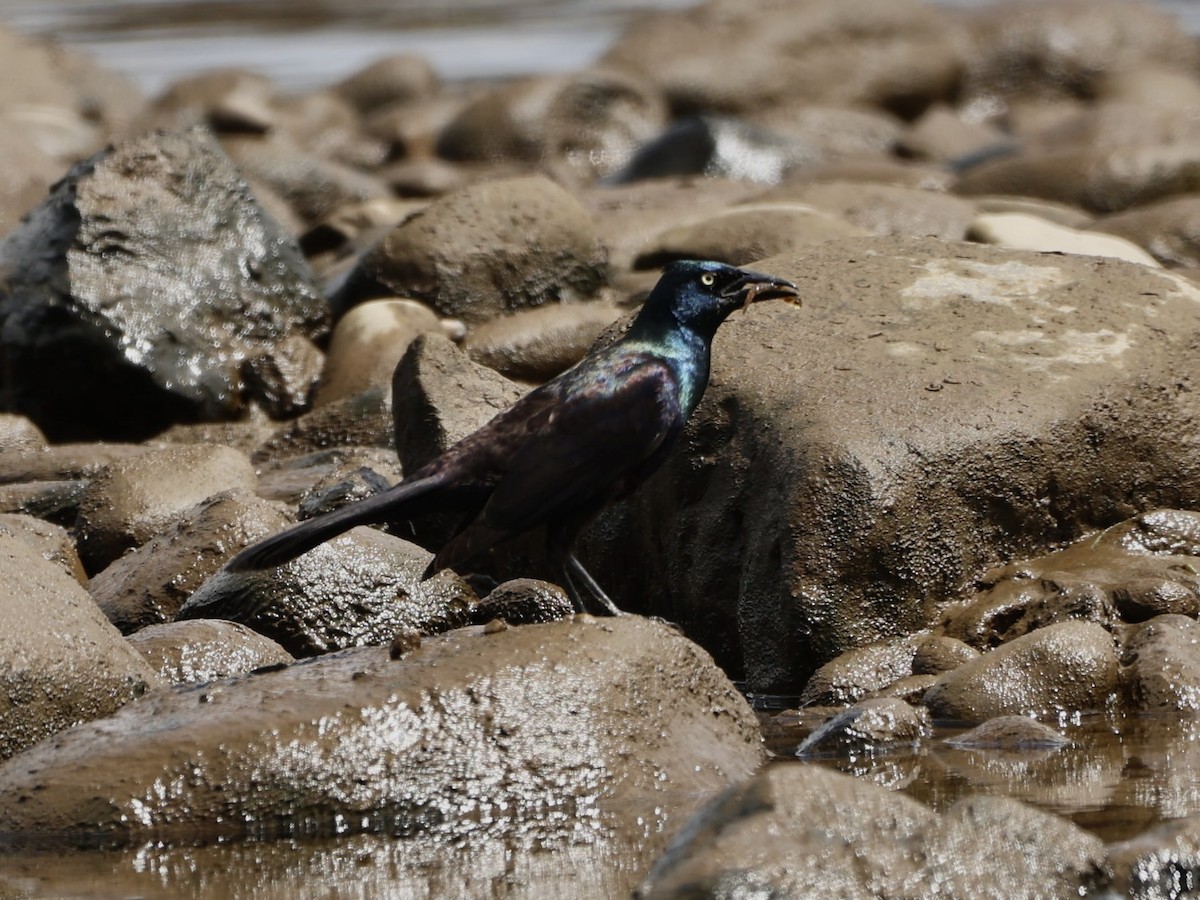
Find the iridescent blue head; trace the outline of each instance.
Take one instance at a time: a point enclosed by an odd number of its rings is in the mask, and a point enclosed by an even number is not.
[[[648,297],[635,326],[682,328],[710,340],[719,326],[732,312],[753,302],[775,298],[790,298],[798,302],[798,291],[794,284],[784,279],[711,261],[689,261],[673,262],[666,266],[660,279]]]

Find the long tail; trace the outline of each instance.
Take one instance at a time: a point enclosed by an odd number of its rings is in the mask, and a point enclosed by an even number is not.
[[[224,567],[227,572],[253,571],[275,567],[290,561],[326,541],[358,525],[378,523],[407,518],[405,506],[444,484],[443,479],[437,475],[410,481],[404,481],[386,491],[298,524],[248,547],[232,558]]]

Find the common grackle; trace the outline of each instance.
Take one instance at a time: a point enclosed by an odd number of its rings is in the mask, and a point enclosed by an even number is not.
[[[612,615],[620,612],[574,555],[573,546],[582,528],[609,503],[629,493],[660,465],[703,395],[709,377],[711,344],[718,327],[733,311],[754,301],[778,297],[798,299],[796,287],[786,280],[713,262],[683,261],[669,264],[625,335],[534,390],[438,457],[384,492],[304,522],[243,550],[227,564],[226,571],[256,570],[280,565],[356,525],[408,520],[435,511],[463,512],[462,527],[437,553],[424,574],[426,578],[445,568],[457,569],[502,542],[544,525],[550,559],[560,567],[575,609],[584,612],[584,590]]]

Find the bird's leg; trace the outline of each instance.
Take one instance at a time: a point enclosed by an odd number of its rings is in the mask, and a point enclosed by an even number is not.
[[[564,572],[572,589],[572,594],[576,593],[575,578],[579,581],[587,591],[609,614],[614,616],[621,615],[621,611],[607,595],[591,575],[573,553],[567,553],[564,560]],[[573,595],[572,599],[578,609],[579,604]]]

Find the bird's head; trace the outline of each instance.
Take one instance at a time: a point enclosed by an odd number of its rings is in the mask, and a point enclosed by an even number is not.
[[[781,297],[799,303],[799,295],[795,284],[784,279],[712,261],[689,261],[675,261],[666,266],[660,279],[647,299],[645,309],[648,315],[669,317],[675,324],[687,327],[707,336],[714,334],[716,329],[732,312],[753,302]]]

